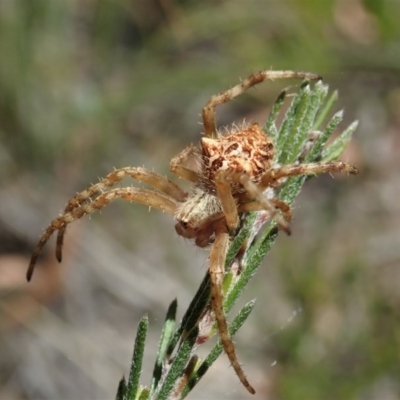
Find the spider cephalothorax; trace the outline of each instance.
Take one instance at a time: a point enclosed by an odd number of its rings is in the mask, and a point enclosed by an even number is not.
[[[273,156],[273,145],[271,140],[264,132],[258,124],[253,124],[249,126],[235,127],[225,135],[219,134],[217,138],[205,137],[201,139],[199,153],[201,160],[201,167],[196,185],[188,195],[187,199],[180,204],[175,215],[177,222],[175,227],[178,234],[186,238],[195,239],[196,244],[201,247],[211,244],[214,239],[215,225],[225,218],[225,212],[234,213],[232,221],[228,226],[230,233],[233,234],[238,226],[238,211],[245,211],[254,195],[246,191],[246,183],[240,182],[244,177],[255,183],[259,183],[263,172],[271,168]],[[227,186],[233,201],[229,204],[222,202],[218,193],[223,185]],[[232,211],[227,208],[233,206]]]
[[[263,71],[252,75],[236,86],[212,97],[205,106],[202,113],[205,132],[198,147],[192,146],[185,149],[171,160],[171,171],[180,178],[190,181],[194,184],[193,190],[186,192],[169,179],[144,168],[128,167],[118,169],[112,172],[96,184],[79,193],[69,201],[62,215],[51,222],[41,238],[32,256],[27,273],[27,280],[31,279],[37,259],[43,247],[54,232],[58,231],[56,251],[57,260],[61,261],[63,239],[66,227],[69,223],[104,207],[117,198],[139,203],[164,211],[174,216],[176,220],[175,230],[178,234],[193,241],[200,247],[210,246],[209,269],[211,296],[211,306],[215,316],[222,345],[234,369],[240,380],[250,393],[256,393],[248,381],[236,357],[235,347],[230,336],[223,308],[223,293],[222,284],[225,271],[225,260],[230,240],[238,228],[241,214],[249,211],[266,210],[269,217],[275,218],[279,227],[289,233],[290,206],[278,199],[263,194],[268,189],[278,186],[281,180],[294,175],[304,175],[342,171],[353,174],[358,173],[355,168],[342,162],[298,163],[277,166],[273,166],[274,150],[272,139],[257,124],[236,126],[227,129],[223,134],[217,130],[215,118],[215,108],[241,94],[250,87],[268,79],[294,78],[307,79],[319,79],[317,75],[309,73],[290,71]],[[153,190],[133,187],[111,188],[127,176],[152,187]],[[186,160],[194,154],[200,159],[200,168],[194,170],[186,166]]]
[[[274,154],[274,147],[271,138],[267,136],[258,124],[251,124],[253,125],[237,127],[233,126],[231,131],[228,131],[226,135],[222,135],[215,138],[205,137],[201,139],[202,156],[204,168],[203,174],[207,180],[211,182],[215,181],[215,174],[222,171],[248,174],[251,178],[253,182],[258,183],[262,173],[271,168]]]

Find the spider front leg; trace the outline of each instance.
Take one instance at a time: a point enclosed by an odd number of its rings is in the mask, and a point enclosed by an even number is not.
[[[216,120],[216,114],[215,110],[216,106],[226,103],[244,92],[249,88],[266,80],[283,79],[295,78],[312,80],[321,79],[321,77],[312,73],[293,71],[267,71],[258,72],[251,75],[240,83],[232,88],[222,92],[216,95],[212,96],[203,109],[202,114],[204,128],[206,137],[214,138],[218,138]]]
[[[217,323],[220,339],[225,352],[227,355],[232,366],[240,381],[252,395],[255,391],[248,381],[241,366],[238,361],[234,344],[230,335],[226,318],[224,311],[223,302],[224,297],[223,292],[223,281],[225,273],[225,261],[229,243],[229,234],[224,220],[220,220],[215,227],[215,240],[211,250],[209,271],[211,284],[211,303]]]
[[[119,198],[132,202],[140,203],[152,207],[156,208],[164,212],[174,215],[177,207],[177,201],[169,196],[150,190],[132,187],[120,188],[112,189],[100,195],[93,201],[77,207],[70,212],[64,214],[52,221],[41,237],[32,255],[26,276],[28,281],[31,280],[38,257],[44,246],[55,231],[65,228],[69,224],[74,221],[101,209],[106,206],[111,202]]]
[[[276,185],[277,181],[282,178],[299,175],[312,175],[324,173],[343,172],[354,175],[358,174],[358,170],[353,166],[340,161],[333,161],[331,162],[319,162],[300,164],[290,164],[271,169],[264,174],[261,179],[261,184],[263,188]]]
[[[176,200],[181,201],[185,198],[186,194],[181,188],[167,178],[141,167],[124,167],[113,171],[103,178],[97,183],[91,186],[87,189],[79,193],[69,200],[67,205],[64,210],[64,215],[69,213],[76,208],[80,207],[85,203],[89,201],[93,196],[97,196],[104,192],[124,179],[130,177],[138,181],[146,184],[162,192]],[[62,259],[62,249],[66,226],[66,224],[58,229],[56,249],[56,258],[60,263]]]

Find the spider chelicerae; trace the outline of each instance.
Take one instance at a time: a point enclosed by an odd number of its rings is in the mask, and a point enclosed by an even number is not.
[[[292,71],[263,71],[253,74],[234,87],[211,97],[203,109],[202,114],[204,133],[199,146],[189,146],[173,158],[170,163],[171,171],[177,176],[193,183],[193,188],[186,192],[168,178],[141,167],[128,167],[116,169],[98,182],[70,199],[62,215],[52,221],[41,237],[33,253],[27,273],[27,280],[31,280],[37,259],[42,249],[53,233],[57,231],[56,257],[61,262],[64,233],[68,224],[80,218],[104,207],[114,200],[120,198],[155,208],[172,215],[176,221],[175,229],[179,236],[193,240],[198,247],[210,247],[209,272],[211,287],[211,306],[214,312],[222,345],[239,379],[250,393],[255,393],[237,359],[235,347],[228,330],[228,326],[223,307],[223,292],[222,285],[225,272],[225,260],[229,243],[239,228],[241,214],[249,211],[266,210],[270,217],[276,218],[277,226],[289,234],[289,222],[291,218],[290,206],[277,198],[266,197],[262,193],[267,189],[277,187],[282,179],[292,176],[344,171],[351,174],[357,174],[356,168],[341,161],[330,162],[297,163],[285,165],[273,165],[274,147],[272,139],[256,124],[228,127],[223,133],[217,129],[215,108],[219,105],[227,102],[238,96],[251,87],[268,79],[298,78],[311,80],[320,79],[316,74]],[[153,188],[151,189],[132,187],[112,187],[128,176]],[[198,170],[189,168],[187,161],[193,156],[197,156],[200,161]]]

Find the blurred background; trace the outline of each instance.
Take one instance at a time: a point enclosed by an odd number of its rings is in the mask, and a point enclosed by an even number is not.
[[[325,176],[309,181],[294,206],[293,235],[289,238],[282,234],[240,302],[257,297],[257,307],[236,338],[239,357],[260,399],[400,399],[400,179],[400,0],[266,0],[262,1],[118,0],[45,1],[0,0],[0,399],[114,399],[119,379],[128,372],[137,322],[145,312],[150,316],[150,329],[142,383],[149,384],[161,326],[169,303],[177,296],[181,317],[207,269],[207,253],[175,235],[172,217],[139,205],[119,202],[68,227],[62,264],[55,261],[53,240],[48,243],[31,284],[24,282],[28,260],[42,231],[73,195],[117,167],[142,165],[169,176],[169,159],[190,143],[197,143],[202,132],[200,111],[210,96],[233,85],[251,73],[265,68],[316,71],[340,95],[337,109],[346,108],[343,128],[357,118],[361,123],[343,159],[360,168],[359,177]],[[280,81],[261,85],[217,110],[220,126],[244,119],[264,123],[269,108],[282,88],[294,83]],[[239,382],[224,355],[188,397],[195,399],[251,399]]]

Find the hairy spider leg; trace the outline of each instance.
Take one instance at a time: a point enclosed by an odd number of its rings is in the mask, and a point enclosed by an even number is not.
[[[263,209],[269,212],[271,218],[275,218],[278,225],[280,229],[281,229],[289,235],[291,232],[289,223],[291,217],[290,208],[287,204],[282,201],[277,200],[273,201],[264,196],[263,192],[257,184],[253,182],[247,174],[242,173],[240,174],[233,174],[232,178],[241,183],[243,186],[253,199],[254,199],[261,205]],[[281,209],[282,214],[278,213],[277,209]]]
[[[342,172],[346,172],[353,175],[358,174],[358,170],[353,166],[340,161],[333,161],[331,162],[315,163],[293,164],[284,165],[277,168],[273,168],[265,172],[261,178],[261,187],[265,188],[276,185],[277,181],[282,178],[299,175],[311,175],[325,173]]]
[[[205,137],[216,138],[218,137],[216,121],[216,113],[215,108],[219,105],[226,103],[244,92],[249,88],[266,80],[283,79],[288,79],[290,78],[316,80],[322,78],[318,75],[311,73],[295,71],[274,71],[269,70],[257,72],[251,75],[239,84],[229,89],[211,97],[202,110],[202,116],[205,133]]]
[[[215,180],[214,184],[217,191],[218,197],[220,199],[221,207],[225,217],[226,224],[228,228],[229,233],[233,235],[239,223],[239,218],[238,214],[236,201],[233,196],[230,182],[225,178],[230,172],[224,171],[217,171],[214,178]]]
[[[231,232],[235,230],[238,224],[238,211],[236,203],[232,193],[231,184],[240,183],[246,190],[246,196],[250,202],[240,203],[239,208],[241,211],[260,210],[266,210],[269,214],[271,218],[275,218],[280,228],[290,235],[290,227],[289,223],[291,219],[291,214],[290,207],[284,202],[278,199],[269,199],[264,196],[263,192],[256,183],[253,182],[247,173],[238,173],[227,171],[221,171],[216,174],[216,179],[215,183],[219,197],[221,200],[222,209],[225,215],[229,231]],[[235,221],[236,225],[230,224],[229,221]],[[283,214],[279,214],[277,210],[280,210]]]
[[[268,201],[275,209],[279,209],[284,217],[285,221],[290,222],[292,218],[291,208],[288,204],[281,200],[275,198],[273,199],[268,199]],[[245,212],[258,211],[265,210],[264,204],[259,201],[252,201],[244,203],[239,205],[239,212]],[[273,217],[273,214],[268,217]]]
[[[221,342],[234,370],[241,382],[250,393],[254,395],[255,391],[248,381],[241,366],[238,361],[234,344],[230,335],[223,307],[223,280],[225,273],[225,260],[229,242],[229,235],[225,221],[221,220],[215,227],[215,240],[210,253],[210,261],[209,272],[211,283],[211,303],[217,323]]]
[[[32,255],[26,276],[29,282],[32,277],[37,259],[44,246],[54,232],[66,226],[70,223],[103,208],[113,201],[119,198],[132,202],[140,203],[160,210],[169,214],[174,215],[177,207],[177,201],[171,197],[156,191],[132,187],[125,187],[111,189],[101,194],[91,202],[82,205],[75,208],[70,212],[64,214],[52,221],[41,237]]]
[[[151,186],[178,201],[181,201],[185,198],[186,194],[179,186],[165,177],[141,167],[124,167],[113,171],[99,181],[83,191],[78,193],[72,198],[68,202],[64,210],[64,214],[67,214],[77,207],[81,207],[83,203],[91,201],[91,196],[97,196],[106,191],[111,187],[115,185],[125,178],[130,177],[140,182]],[[65,225],[58,229],[56,249],[56,258],[60,263],[62,259],[62,250],[64,237],[66,229],[66,225]]]
[[[225,273],[225,261],[228,248],[230,235],[234,233],[239,223],[238,211],[236,202],[232,192],[231,181],[228,176],[231,178],[233,174],[226,171],[218,171],[215,175],[215,187],[221,203],[221,207],[225,218],[216,222],[214,226],[215,232],[215,240],[211,250],[209,271],[211,282],[211,302],[217,323],[222,345],[239,379],[248,391],[254,395],[255,391],[248,381],[242,368],[237,358],[235,347],[229,332],[226,318],[223,307],[223,291],[222,284]],[[273,206],[268,205],[269,209]]]

